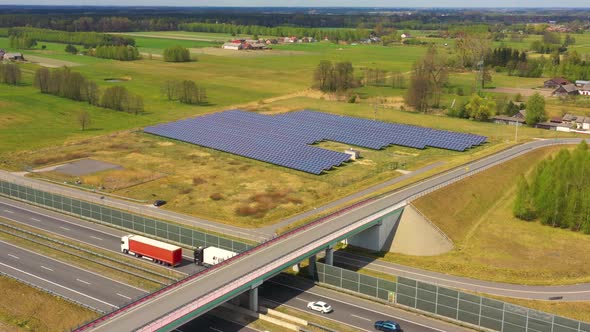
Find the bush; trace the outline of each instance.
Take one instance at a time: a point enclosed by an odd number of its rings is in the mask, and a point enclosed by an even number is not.
[[[73,54],[77,54],[78,53],[78,49],[71,44],[68,44],[65,48],[65,52]]]

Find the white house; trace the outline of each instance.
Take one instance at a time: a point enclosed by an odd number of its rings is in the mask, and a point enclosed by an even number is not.
[[[578,91],[580,95],[590,96],[590,83],[586,83],[586,84],[581,87],[580,87]]]

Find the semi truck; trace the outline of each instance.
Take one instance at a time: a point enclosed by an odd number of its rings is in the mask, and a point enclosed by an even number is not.
[[[238,253],[227,250],[211,246],[205,247],[201,246],[194,250],[194,263],[201,266],[211,266],[217,264],[234,256]]]
[[[180,264],[182,260],[182,248],[177,246],[159,241],[149,238],[137,235],[127,235],[121,237],[121,251],[124,253],[134,255],[139,258],[143,258],[148,259],[160,264],[171,266],[176,266]]]

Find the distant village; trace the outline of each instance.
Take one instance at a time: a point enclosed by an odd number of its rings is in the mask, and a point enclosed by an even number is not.
[[[229,42],[223,44],[222,47],[223,49],[234,50],[264,50],[271,49],[273,45],[277,44],[300,43],[313,43],[317,41],[314,37],[304,37],[300,38],[296,37],[279,37],[281,38],[263,39],[236,39]]]
[[[538,128],[563,132],[573,132],[590,134],[590,117],[581,115],[567,113],[561,117],[554,117],[546,121],[535,124],[535,127]],[[558,97],[579,96],[577,95],[590,96],[590,81],[578,80],[573,83],[564,78],[553,78],[544,82],[544,88],[551,89],[555,89],[552,93],[553,96]],[[520,125],[525,125],[526,111],[522,110],[512,116],[507,116],[499,115],[492,118],[493,123],[522,126]]]

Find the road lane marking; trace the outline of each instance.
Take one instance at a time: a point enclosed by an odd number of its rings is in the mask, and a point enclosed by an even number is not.
[[[30,219],[34,221],[40,222],[42,220],[35,218],[31,217]]]
[[[19,259],[20,258],[16,256],[11,254],[6,254],[9,256],[15,259]]]
[[[90,283],[86,281],[79,279],[75,279],[78,281],[85,284],[90,285]]]
[[[334,302],[338,302],[347,305],[360,309],[375,313],[386,316],[392,317],[404,322],[408,322],[413,324],[431,329],[435,331],[441,332],[445,332],[445,330],[441,330],[435,327],[430,326],[413,321],[408,318],[404,318],[390,314],[385,313],[380,311],[364,307],[360,305],[356,305],[351,303],[345,302],[345,300],[341,300],[328,296],[316,293],[293,286],[285,284],[280,282],[274,281],[268,281],[268,282],[277,284],[282,286],[300,291],[305,293],[310,294],[324,298]],[[331,320],[329,317],[323,317],[326,319]],[[342,323],[350,326],[351,325],[341,322]],[[300,311],[302,309],[296,308]]]
[[[50,268],[43,266],[39,266],[42,268],[53,272],[54,270]]]
[[[3,211],[7,213],[13,214],[14,212],[13,211],[4,209]]]
[[[223,331],[211,326],[210,325],[209,329],[217,332],[223,332]]]
[[[71,230],[65,227],[61,226],[60,227],[60,228],[66,230],[66,231],[70,231]]]
[[[101,241],[104,239],[94,236],[90,236],[90,237]]]
[[[353,314],[350,315],[353,317],[357,317],[355,318],[361,319],[367,321],[371,321],[370,319],[363,317]]]
[[[125,295],[118,293],[115,294],[121,297],[125,298],[129,300],[131,300],[131,297],[129,297]]]
[[[310,301],[297,297],[295,297],[295,299],[300,301],[308,303],[309,301],[310,303]]]
[[[75,293],[79,295],[83,296],[110,306],[115,308],[119,308],[119,307],[115,305],[101,300],[90,296],[86,294],[79,292],[75,290],[59,284],[43,278],[27,272],[16,268],[6,264],[0,262],[0,265],[10,268],[19,272],[38,279],[42,280],[51,284],[65,289]]]

